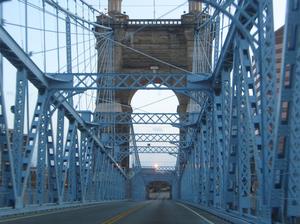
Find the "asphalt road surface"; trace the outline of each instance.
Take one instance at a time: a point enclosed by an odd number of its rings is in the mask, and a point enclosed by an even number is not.
[[[31,215],[24,217],[16,218],[12,218],[5,220],[1,220],[0,224],[80,224],[228,224],[220,219],[196,208],[178,202],[166,200],[152,200],[154,201],[132,202],[118,202],[108,203],[80,208],[70,209],[41,214]]]

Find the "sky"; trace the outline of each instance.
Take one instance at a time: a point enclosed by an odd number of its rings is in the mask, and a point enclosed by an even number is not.
[[[160,18],[164,19],[171,18],[179,18],[184,12],[188,10],[188,5],[186,1],[180,0],[123,0],[123,6],[122,11],[129,15],[130,18],[149,18],[147,19]],[[158,112],[175,113],[178,105],[178,101],[173,92],[164,90],[162,91],[152,91],[150,95],[148,91],[138,91],[134,96],[132,102],[132,106],[135,112]],[[6,99],[6,104],[10,129],[13,124],[13,116],[8,109],[14,104],[15,86],[15,69],[6,64],[4,82],[4,92]],[[4,4],[4,17],[5,21],[11,22],[19,24],[24,23],[24,19],[23,0],[15,0]],[[164,156],[160,155],[154,155],[150,156],[141,155],[142,165],[151,166],[155,164],[161,165],[174,165],[175,161],[175,157],[168,155]],[[284,24],[286,0],[274,0],[274,18],[275,30]],[[149,132],[178,133],[177,129],[166,126],[153,125],[147,128],[142,126],[135,127],[135,132]],[[41,35],[34,32],[30,34],[29,50],[33,51],[37,51],[42,48]],[[24,48],[24,39],[23,28],[7,27],[12,35],[17,39],[19,44]],[[103,12],[107,12],[107,0],[86,0],[86,2]],[[41,14],[32,12],[30,15],[28,23],[32,26],[41,27],[42,23],[41,18]],[[30,93],[30,102],[35,102],[36,91],[32,90]],[[49,49],[53,44],[51,40],[52,37],[50,33],[47,42]],[[35,59],[40,67],[43,67],[42,56],[38,59]],[[54,21],[46,23],[49,29],[53,29],[52,25]],[[34,103],[31,103],[29,110],[30,115],[34,108]],[[40,3],[42,0],[29,0],[29,2]],[[50,69],[56,65],[50,63]],[[53,61],[51,54],[47,56]],[[163,99],[163,101],[157,102]]]

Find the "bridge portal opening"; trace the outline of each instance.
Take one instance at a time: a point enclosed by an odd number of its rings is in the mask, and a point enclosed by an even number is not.
[[[154,168],[159,169],[160,167],[171,166],[175,166],[176,160],[176,143],[165,140],[164,136],[172,134],[175,135],[179,135],[179,129],[174,127],[169,124],[137,124],[133,125],[135,134],[148,134],[154,138],[146,138],[136,143],[139,150],[139,155],[142,167],[149,168]],[[131,105],[134,113],[177,113],[179,102],[177,97],[172,90],[139,90],[135,92],[131,100]],[[175,149],[173,151],[169,149]]]
[[[163,181],[153,181],[148,184],[146,188],[147,198],[149,200],[168,200],[172,199],[172,185],[170,185],[170,183]]]

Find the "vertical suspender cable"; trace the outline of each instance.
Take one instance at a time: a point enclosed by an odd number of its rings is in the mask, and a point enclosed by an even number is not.
[[[25,10],[25,51],[28,55],[28,0],[25,0],[24,8]]]
[[[56,9],[56,29],[57,33],[56,31],[57,47],[57,69],[59,74],[60,71],[60,39],[59,32],[60,34],[59,29],[59,12],[57,7]],[[56,0],[56,4],[59,4],[59,2],[60,1]]]
[[[75,34],[76,44],[77,42],[76,47],[76,54],[77,58],[76,60],[77,66],[76,64],[78,74],[79,72],[79,56],[78,58],[79,52],[79,46],[78,42],[79,44],[78,37],[78,22],[76,18],[75,25]],[[78,16],[78,5],[76,1],[76,0],[75,1],[75,15]],[[80,94],[78,98],[79,110],[81,110],[81,98],[82,94]]]
[[[25,51],[27,55],[28,53],[28,0],[25,0],[25,5],[24,3],[25,11]],[[27,92],[26,97],[27,105],[26,109],[27,117],[26,116],[27,122],[27,133],[29,133],[30,124],[29,123],[29,91],[28,82],[27,80],[26,89],[26,94]]]
[[[29,84],[28,80],[26,80],[26,92],[25,90],[26,98],[26,114],[27,112],[26,119],[27,133],[27,137],[26,141],[28,144],[29,138],[30,126],[29,109],[29,87],[28,83]],[[25,51],[27,55],[28,53],[28,0],[25,0],[24,9],[25,7]],[[30,183],[31,181],[32,176],[30,174],[29,189],[29,190],[32,195],[32,184]],[[32,201],[32,197],[29,198],[31,198],[30,200]]]
[[[83,53],[84,59],[84,72],[88,72],[86,70],[86,54],[85,39],[85,30],[84,25],[85,27],[85,23],[83,20],[82,24],[83,23],[82,27],[83,35],[83,44],[84,42],[83,46],[83,50],[84,54]],[[85,18],[84,6],[82,2],[82,16],[84,20]]]
[[[90,64],[89,62],[90,68],[90,72],[92,72],[92,65],[91,60],[92,62],[91,46],[91,31],[90,16],[90,9],[88,9],[88,19],[89,23],[88,25],[89,31],[88,36],[89,40],[88,41],[89,46],[89,50]]]
[[[45,16],[46,12],[45,9],[46,5],[45,4],[45,0],[42,1],[43,7],[43,42],[44,58],[44,70],[45,74],[47,70],[47,65],[46,63],[47,57],[46,53],[47,55],[46,48],[46,30],[45,32],[46,28],[46,20]]]
[[[79,46],[80,45],[76,44],[76,48],[77,62],[77,71],[79,74]],[[76,24],[75,28],[76,38],[76,43],[78,43],[78,21],[76,20],[75,24]],[[75,15],[79,16],[78,15],[78,5],[75,1]]]

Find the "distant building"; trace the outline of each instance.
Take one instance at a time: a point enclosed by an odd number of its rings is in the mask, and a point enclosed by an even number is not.
[[[12,206],[13,204],[13,185],[11,177],[11,169],[9,159],[8,151],[7,146],[5,149],[1,149],[0,155],[1,153],[0,160],[1,158],[0,165],[0,205]],[[12,148],[13,136],[13,129],[9,129],[8,131],[8,135],[9,141]],[[25,152],[27,141],[27,135],[24,135],[23,137],[22,152]],[[7,186],[4,189],[3,186]]]
[[[278,88],[279,90],[279,85],[281,74],[282,60],[283,44],[284,30],[284,26],[280,27],[275,33],[276,51],[276,69]],[[285,81],[289,81],[289,78],[290,77],[286,77],[288,80]],[[287,82],[286,84],[288,84]]]
[[[277,90],[279,93],[279,87],[282,70],[282,57],[283,51],[284,31],[284,26],[283,26],[277,30],[275,34],[276,38],[276,64],[277,84]],[[287,65],[285,69],[285,78],[283,81],[283,82],[285,88],[289,88],[291,84],[291,78],[290,74],[291,70],[291,66],[289,65]],[[286,101],[287,102],[283,102],[282,105],[281,118],[282,122],[288,122],[288,115],[289,107],[289,103]],[[280,145],[281,145],[285,143],[281,142]],[[279,151],[281,147],[279,147]]]
[[[282,59],[283,44],[284,30],[284,26],[282,26],[282,27],[275,31],[275,51],[276,75],[277,89],[277,93],[279,93],[279,89],[281,73]],[[255,81],[255,88],[257,96],[258,105],[260,105],[261,101],[261,97],[260,87],[261,83],[260,82],[261,78],[259,73],[257,73],[257,69],[254,63],[253,65],[253,72],[255,75],[254,79]],[[288,68],[285,70],[287,71],[285,83],[286,85],[290,85],[290,78],[289,73],[290,69]]]
[[[2,183],[3,179],[4,172],[10,172],[10,163],[6,160],[8,159],[8,155],[5,156],[4,153],[8,153],[9,152],[5,151],[1,152],[1,157],[0,155],[1,163],[0,161],[1,166],[0,171],[0,183]],[[13,129],[9,129],[8,131],[8,135],[9,141],[12,145],[13,137]],[[22,151],[25,152],[25,149],[27,141],[27,135],[24,135],[23,138],[23,144]],[[12,183],[6,183],[10,186],[12,186]]]

